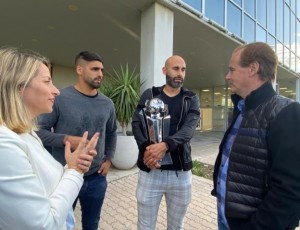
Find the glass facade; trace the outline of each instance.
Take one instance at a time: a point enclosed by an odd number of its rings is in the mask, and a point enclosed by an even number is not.
[[[198,11],[206,18],[212,20],[216,23],[225,28],[231,33],[242,39],[247,43],[257,41],[269,42],[270,40],[272,46],[280,56],[280,62],[285,65],[290,69],[299,73],[299,67],[297,68],[295,63],[297,63],[300,56],[300,1],[292,0],[183,0],[181,1]],[[274,39],[275,37],[275,47],[274,44]]]
[[[233,106],[231,99],[228,97],[230,89],[225,86],[214,86],[216,87],[200,89],[197,93],[200,97],[201,112],[202,116],[201,123],[201,130],[206,131],[214,130],[215,131],[224,131],[227,126],[228,116],[228,112],[232,110]]]
[[[288,68],[299,73],[300,65],[299,61],[300,55],[300,1],[292,0],[182,0],[187,4],[204,15],[205,18],[212,20],[216,23],[225,28],[231,33],[242,39],[247,43],[257,41],[270,42],[275,51],[281,56],[280,61],[283,64]],[[275,47],[274,44],[274,37],[275,39]],[[293,60],[286,60],[291,58]]]
[[[206,20],[211,20],[227,30],[231,34],[233,34],[248,43],[256,41],[266,42],[273,48],[277,55],[280,63],[286,68],[300,75],[300,0],[181,0],[185,3],[201,13]],[[201,100],[201,104],[203,111],[202,122],[201,127],[206,130],[211,129],[217,130],[227,128],[223,121],[227,119],[227,114],[231,108],[229,97],[230,92],[223,85],[208,89],[200,89],[199,93]],[[297,76],[293,79],[285,79],[283,75],[277,79],[278,89],[281,94],[290,98],[296,99],[296,85]]]

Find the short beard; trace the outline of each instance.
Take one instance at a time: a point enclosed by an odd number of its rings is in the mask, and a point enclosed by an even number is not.
[[[85,81],[88,86],[92,89],[96,89],[100,88],[101,84],[101,81],[100,84],[97,84],[93,82],[93,80],[86,79]]]
[[[101,87],[101,83],[99,84],[90,84],[91,88],[95,89],[99,89]]]
[[[166,81],[167,85],[168,85],[173,88],[179,88],[183,86],[183,80],[182,83],[175,82],[175,78],[171,78],[170,76],[166,74]]]

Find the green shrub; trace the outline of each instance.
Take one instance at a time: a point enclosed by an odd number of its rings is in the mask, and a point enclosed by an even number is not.
[[[212,180],[213,178],[213,169],[214,169],[213,165],[206,164],[201,162],[197,160],[194,160],[193,163],[192,174],[196,175],[197,176],[204,177],[204,178]]]

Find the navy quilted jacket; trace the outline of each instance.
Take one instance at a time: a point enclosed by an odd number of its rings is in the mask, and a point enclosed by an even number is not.
[[[300,104],[277,94],[273,89],[271,84],[267,83],[258,89],[252,92],[245,100],[246,110],[239,130],[231,150],[229,162],[226,186],[225,213],[231,229],[292,229],[299,223],[300,207]],[[228,133],[228,129],[220,145],[220,150],[215,164],[214,177],[214,185],[213,196],[215,193],[216,185],[224,142]],[[237,95],[233,95],[232,99],[236,106],[241,97]],[[234,109],[232,125],[233,124],[239,112],[236,107]],[[239,227],[234,228],[237,222]]]

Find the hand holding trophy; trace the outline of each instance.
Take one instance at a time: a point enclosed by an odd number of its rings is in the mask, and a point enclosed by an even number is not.
[[[171,117],[168,113],[168,107],[161,99],[157,98],[153,98],[150,100],[146,101],[146,105],[144,109],[144,114],[146,123],[147,131],[148,138],[153,144],[162,142],[169,134],[170,125],[170,121]],[[164,156],[160,161],[159,163],[160,165],[164,165],[173,164],[173,163],[170,152],[166,152]]]

